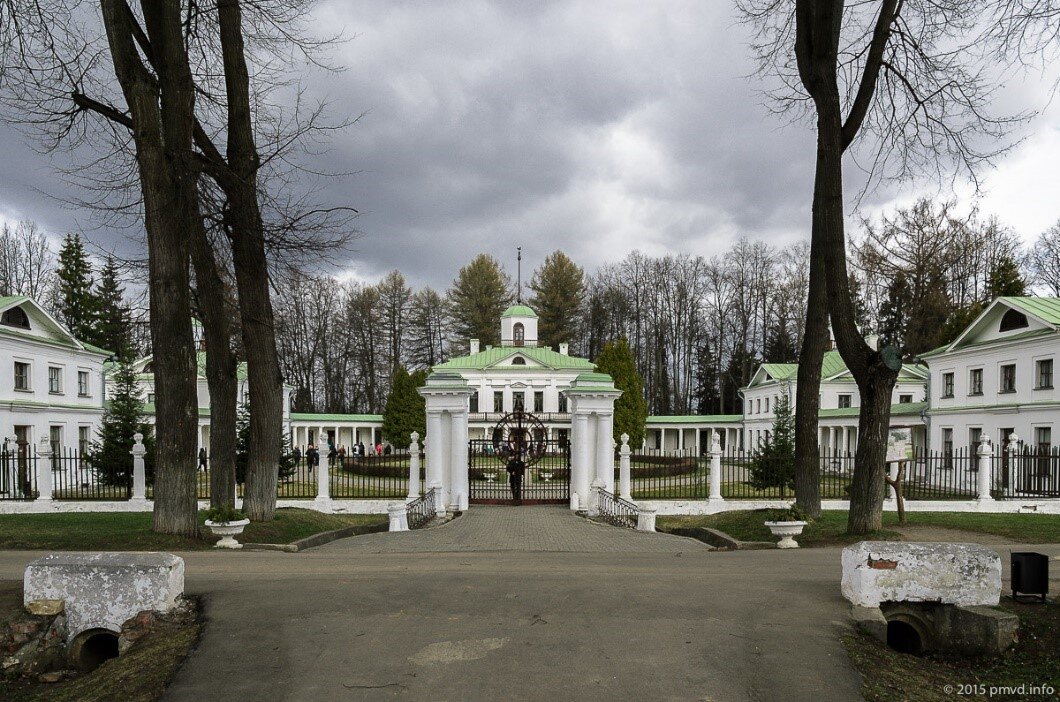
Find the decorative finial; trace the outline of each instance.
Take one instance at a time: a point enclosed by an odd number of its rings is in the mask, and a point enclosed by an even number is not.
[[[521,291],[521,247],[517,247],[517,303],[522,304]]]

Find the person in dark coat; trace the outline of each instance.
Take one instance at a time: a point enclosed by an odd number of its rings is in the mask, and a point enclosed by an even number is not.
[[[307,467],[310,472],[312,472],[313,468],[319,464],[319,451],[312,443],[307,449],[306,453]]]
[[[509,483],[513,498],[517,503],[521,503],[522,487],[523,479],[525,472],[525,464],[517,453],[508,462],[506,466],[506,470],[509,476]]]
[[[205,447],[201,447],[198,453],[198,469],[206,473],[208,466],[208,455]]]

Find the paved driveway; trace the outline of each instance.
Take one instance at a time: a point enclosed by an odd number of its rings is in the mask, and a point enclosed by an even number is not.
[[[679,537],[640,534],[588,523],[559,508],[476,507],[447,526],[415,533],[356,537],[298,554],[268,552],[186,553],[188,591],[205,595],[209,622],[203,638],[166,694],[166,700],[197,702],[245,700],[615,700],[857,700],[859,682],[837,637],[846,627],[846,606],[839,594],[839,549],[718,552]],[[0,552],[0,578],[14,579],[37,553]],[[1058,554],[1058,547],[1018,547]]]

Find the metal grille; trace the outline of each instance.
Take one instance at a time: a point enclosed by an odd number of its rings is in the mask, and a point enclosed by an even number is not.
[[[540,504],[570,502],[570,443],[563,439],[550,439],[534,443],[540,448],[537,462],[525,469],[522,484],[522,503]],[[470,440],[469,445],[469,501],[481,504],[510,504],[515,502],[506,467],[513,454],[503,444],[497,445],[493,440]]]
[[[634,503],[624,500],[605,490],[597,489],[598,508],[600,520],[619,527],[636,528],[639,512],[639,508]]]
[[[417,529],[425,526],[436,517],[436,489],[433,488],[421,497],[411,502],[407,506],[407,520],[409,529]]]

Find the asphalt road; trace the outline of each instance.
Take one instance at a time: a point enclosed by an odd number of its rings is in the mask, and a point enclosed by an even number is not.
[[[858,700],[860,683],[838,638],[847,629],[846,604],[839,594],[839,549],[715,552],[694,541],[663,535],[635,534],[581,521],[566,512],[512,518],[511,507],[494,512],[474,510],[447,526],[408,535],[354,537],[302,553],[253,552],[185,554],[187,591],[204,595],[209,622],[202,640],[167,692],[165,700],[199,702],[215,700],[613,700]],[[0,552],[0,579],[17,579],[35,553]],[[552,519],[573,533],[544,548],[531,527]],[[624,542],[621,550],[590,550],[599,538]],[[497,520],[508,521],[508,530],[491,539]],[[471,537],[490,550],[465,550]],[[1020,547],[1057,555],[1060,547]],[[521,539],[511,539],[511,530],[523,529]],[[579,530],[586,550],[576,548]]]

